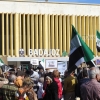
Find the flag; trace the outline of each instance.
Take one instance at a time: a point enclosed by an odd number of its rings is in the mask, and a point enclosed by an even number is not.
[[[2,59],[0,59],[0,66],[4,65],[4,61],[3,63]]]
[[[82,39],[72,24],[72,35],[70,47],[69,63],[68,67],[68,71],[72,71],[76,69],[78,66],[84,62],[89,63],[87,62],[92,62],[90,61],[94,58],[94,54],[84,41]]]
[[[97,30],[96,35],[96,43],[97,51],[100,52],[100,34]]]
[[[45,60],[43,58],[40,62],[40,63],[45,70]]]
[[[62,52],[62,57],[66,57],[67,56],[67,52],[65,51]]]
[[[5,72],[6,72],[12,69],[10,66],[5,65],[3,61],[2,60],[1,58],[0,61],[0,67],[4,73]]]
[[[4,65],[3,65],[2,64],[1,68],[3,72],[7,72],[13,68],[10,68],[10,66]]]

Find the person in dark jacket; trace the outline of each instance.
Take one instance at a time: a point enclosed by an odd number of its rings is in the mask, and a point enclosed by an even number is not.
[[[80,90],[80,86],[84,83],[85,83],[90,80],[88,77],[88,69],[86,68],[84,68],[82,72],[82,76],[83,78],[79,80],[76,91],[77,92],[77,96],[81,98]]]
[[[53,79],[52,76],[46,76],[46,84],[47,84],[44,96],[43,95],[43,100],[59,100],[58,95],[58,87],[56,83]]]

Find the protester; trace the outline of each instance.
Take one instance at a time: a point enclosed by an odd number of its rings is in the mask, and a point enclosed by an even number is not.
[[[58,95],[58,87],[55,81],[54,82],[52,76],[46,76],[46,84],[47,84],[45,92],[43,96],[43,100],[59,100]]]
[[[64,94],[65,100],[75,100],[75,91],[77,83],[78,83],[76,77],[74,76],[74,72],[71,72],[69,75],[69,77],[68,75],[66,79],[65,77],[64,84]]]
[[[71,73],[66,70],[64,76],[64,81],[60,81],[62,80],[60,76],[60,74],[58,70],[53,70],[53,72],[51,72],[48,70],[47,69],[45,73],[40,67],[39,72],[37,72],[34,70],[32,65],[30,64],[28,68],[22,71],[20,70],[14,71],[16,70],[11,70],[4,72],[0,74],[0,100],[75,100],[75,97],[80,97],[80,100],[99,100],[100,98],[99,92],[100,88],[100,74],[99,69],[94,67],[89,69],[87,68],[82,68],[78,69],[81,70],[75,76],[75,72],[73,70]],[[63,94],[62,92],[63,90]],[[63,97],[64,95],[64,99]],[[18,74],[15,74],[16,73]]]
[[[54,70],[53,73],[54,80],[57,84],[58,88],[58,96],[59,100],[62,98],[62,84],[59,78],[60,78],[60,74],[58,70]]]
[[[0,100],[15,100],[15,93],[18,89],[19,88],[15,86],[14,81],[16,78],[16,76],[14,75],[10,75],[9,78],[9,83],[4,85],[0,88]]]
[[[39,73],[38,71],[39,77],[44,77],[44,69],[43,68],[39,68]]]
[[[22,100],[37,100],[37,96],[33,90],[33,85],[34,85],[33,81],[29,78],[25,78],[23,81],[23,83],[22,87],[20,87],[16,93],[16,96],[17,100],[21,99]]]
[[[88,72],[88,68],[83,68],[82,75],[83,78],[78,81],[76,92],[78,98],[79,96],[81,99],[81,95],[80,86],[84,83],[90,80],[89,77]]]
[[[97,81],[100,81],[100,72],[99,68],[93,67],[89,70],[89,75],[90,81],[87,82],[81,85],[81,94],[82,100],[100,100],[100,83]]]
[[[23,71],[18,71],[17,73],[17,77],[14,83],[15,83],[16,86],[21,87],[23,83],[23,81],[25,74]]]

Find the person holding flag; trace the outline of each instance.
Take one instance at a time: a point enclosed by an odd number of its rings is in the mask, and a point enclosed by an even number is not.
[[[69,60],[68,71],[69,75],[66,79],[65,77],[64,84],[64,88],[65,100],[74,100],[75,98],[75,92],[76,86],[78,82],[77,83],[77,79],[74,75],[75,72],[74,72],[79,66],[80,65],[85,62],[86,63],[91,67],[95,66],[94,61],[93,63],[94,55],[94,54],[91,50],[83,40],[78,33],[73,25],[72,26],[72,36],[70,44],[70,49]]]

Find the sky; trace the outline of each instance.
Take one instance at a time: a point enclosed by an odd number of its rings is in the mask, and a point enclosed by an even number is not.
[[[96,3],[94,4],[100,4],[100,0],[49,0],[51,3],[51,1],[56,2],[70,2],[83,3],[94,3],[92,4]]]

